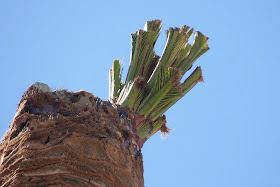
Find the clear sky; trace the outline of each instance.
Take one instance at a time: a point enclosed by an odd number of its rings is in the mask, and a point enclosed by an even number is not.
[[[147,20],[160,19],[164,22],[162,34],[158,41],[156,49],[159,54],[163,50],[166,38],[164,31],[171,27],[179,27],[186,24],[208,36],[210,49],[194,64],[202,66],[205,82],[199,84],[167,112],[168,126],[174,130],[165,140],[161,140],[159,132],[144,145],[142,152],[144,156],[144,175],[146,187],[280,187],[280,89],[279,84],[280,34],[280,0],[245,0],[225,1],[219,0],[204,1],[200,0],[190,1],[186,0],[158,1],[148,0],[134,1],[52,0],[44,1],[32,0],[0,1],[0,112],[1,118],[0,133],[2,137],[11,122],[23,93],[33,83],[39,81],[47,84],[53,89],[66,89],[73,91],[84,89],[106,101],[108,97],[108,71],[114,59],[124,60],[127,72],[130,56],[130,34],[143,26]]]

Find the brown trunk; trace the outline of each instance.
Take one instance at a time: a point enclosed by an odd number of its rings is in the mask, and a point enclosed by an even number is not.
[[[61,90],[52,93],[47,85],[40,83],[36,83],[27,90],[19,104],[18,110],[11,125],[9,130],[2,141],[0,151],[1,158],[0,169],[0,186],[114,186],[119,186],[123,187],[130,186],[144,186],[142,154],[138,149],[135,142],[139,141],[131,131],[127,122],[133,123],[133,119],[126,117],[134,114],[127,112],[121,112],[116,108],[111,106],[109,102],[104,102],[85,91],[75,92],[68,92]],[[120,120],[120,116],[125,118]]]

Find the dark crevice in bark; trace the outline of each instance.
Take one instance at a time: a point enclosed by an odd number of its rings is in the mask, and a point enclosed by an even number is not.
[[[50,139],[50,136],[48,136],[45,142],[45,144],[49,143]]]

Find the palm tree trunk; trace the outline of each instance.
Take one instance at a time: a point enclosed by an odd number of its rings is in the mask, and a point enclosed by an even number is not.
[[[140,142],[130,129],[130,123],[134,123],[133,115],[128,111],[124,112],[115,107],[111,106],[109,102],[104,102],[85,91],[75,92],[68,92],[64,90],[60,90],[52,92],[47,85],[40,83],[35,83],[26,91],[20,103],[16,114],[8,132],[6,134],[2,141],[0,151],[0,186],[110,186],[117,187],[144,186],[142,155],[136,142]]]

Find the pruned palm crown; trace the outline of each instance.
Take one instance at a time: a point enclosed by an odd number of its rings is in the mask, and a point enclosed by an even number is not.
[[[125,82],[121,81],[122,66],[120,60],[114,60],[112,67],[109,72],[109,99],[112,103],[121,107],[129,107],[136,113],[143,116],[145,120],[138,124],[136,128],[140,138],[149,138],[160,129],[167,132],[167,129],[165,125],[166,121],[164,113],[194,87],[196,83],[203,80],[201,67],[196,67],[194,71],[185,80],[181,80],[183,76],[192,66],[195,61],[203,54],[209,50],[208,43],[208,38],[201,33],[185,25],[180,28],[170,28],[167,32],[167,40],[162,55],[158,56],[154,50],[155,43],[159,35],[162,24],[160,20],[155,20],[151,21],[147,21],[144,28],[137,31],[131,34],[132,45],[131,52],[131,56],[129,68]],[[187,43],[192,36],[194,36],[193,44]]]

